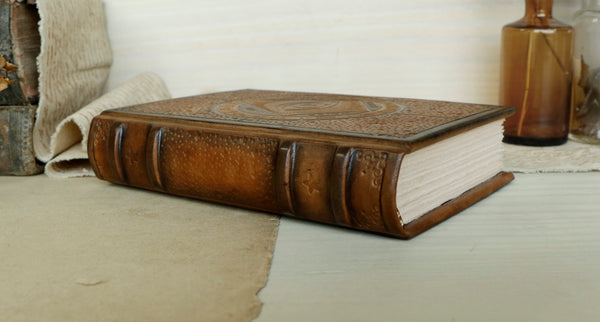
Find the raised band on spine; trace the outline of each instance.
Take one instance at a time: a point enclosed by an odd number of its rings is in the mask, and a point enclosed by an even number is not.
[[[355,150],[351,148],[341,147],[336,150],[333,162],[331,175],[329,179],[331,183],[330,195],[332,212],[335,223],[347,227],[351,227],[352,223],[348,209],[347,198],[348,178],[350,170],[353,152]]]
[[[95,173],[98,178],[103,180],[105,179],[104,175],[98,166],[98,161],[97,161],[95,149],[96,149],[96,136],[98,132],[98,121],[93,120],[90,127],[90,131],[88,139],[87,146],[88,157],[91,165]]]
[[[160,165],[161,151],[162,141],[164,134],[164,128],[152,128],[149,133],[148,138],[146,145],[146,166],[149,179],[154,188],[160,191],[165,191],[164,183],[161,176]]]
[[[276,179],[276,189],[279,197],[281,210],[283,214],[294,216],[295,213],[293,201],[292,182],[292,178],[296,154],[297,146],[296,142],[291,142],[287,141],[281,143],[277,156],[276,173],[275,177]]]
[[[126,130],[126,125],[122,123],[116,123],[112,128],[110,137],[111,147],[109,150],[109,155],[113,169],[117,176],[119,181],[123,183],[127,183],[127,177],[123,167],[122,156],[122,143]]]

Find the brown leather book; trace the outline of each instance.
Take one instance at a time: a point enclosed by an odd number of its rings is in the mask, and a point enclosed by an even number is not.
[[[513,109],[495,106],[408,99],[274,91],[242,90],[174,99],[106,111],[92,120],[88,144],[88,155],[98,178],[115,183],[213,202],[404,238],[411,238],[489,195],[513,179],[513,174],[502,172],[502,121]]]

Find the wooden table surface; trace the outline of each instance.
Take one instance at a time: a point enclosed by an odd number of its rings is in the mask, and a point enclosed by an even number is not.
[[[259,321],[600,321],[600,277],[600,173],[571,173],[567,174],[517,174],[516,179],[497,193],[413,240],[403,241],[283,218],[281,222],[268,284],[259,294],[264,304]]]
[[[267,285],[257,294],[264,305],[257,321],[600,321],[600,273],[600,173],[518,174],[513,182],[475,205],[412,240],[406,241],[345,229],[285,218],[281,219]],[[28,272],[38,272],[50,280],[38,280],[41,276],[31,275],[28,283],[39,283],[38,287],[28,291],[38,294],[37,288],[52,286],[50,294],[59,294],[59,298],[68,298],[70,287],[87,296],[95,293],[93,289],[82,289],[67,281],[91,274],[93,278],[79,283],[101,283],[107,274],[113,278],[108,285],[117,288],[123,281],[135,285],[148,282],[150,286],[141,288],[133,306],[141,310],[155,299],[150,290],[168,290],[178,297],[178,306],[202,316],[193,299],[180,297],[187,292],[201,292],[179,284],[166,286],[165,280],[199,281],[211,277],[191,274],[180,264],[170,268],[167,254],[161,267],[166,275],[152,275],[157,265],[153,262],[136,266],[137,255],[127,262],[131,271],[112,276],[103,258],[93,256],[103,252],[114,261],[115,254],[106,247],[115,243],[105,240],[105,236],[122,236],[134,245],[141,242],[176,239],[178,231],[192,229],[179,219],[211,206],[170,196],[158,196],[142,191],[110,187],[96,178],[74,179],[51,179],[41,175],[28,178],[0,177],[0,187],[11,190],[10,195],[21,197],[0,198],[0,208],[8,229],[1,248],[12,246],[11,235],[15,229],[22,232],[15,247],[37,238],[37,234],[49,237],[54,231],[58,240],[48,239],[49,244],[39,246],[63,257],[47,262],[32,257],[31,262],[56,269],[56,276],[47,277],[48,269],[23,268]],[[169,217],[174,212],[181,213],[170,224],[166,212],[160,221],[165,225],[155,237],[148,239],[145,224],[133,225],[131,213],[148,207],[149,198],[165,203]],[[106,195],[127,191],[120,201],[125,225],[117,227],[119,212],[112,213],[104,202]],[[21,214],[22,203],[40,203],[42,198],[52,213]],[[55,265],[75,249],[82,249],[80,256],[89,264],[65,263],[64,273]],[[105,213],[115,220],[107,223],[104,214],[82,226],[81,216],[72,215],[86,211],[92,214]],[[11,285],[22,291],[9,276],[2,276],[8,285],[0,283],[4,299],[10,299]],[[36,298],[31,307],[20,302],[22,309],[38,309],[52,300]],[[67,315],[58,320],[54,310],[48,321],[82,320],[83,316]],[[85,320],[100,321],[105,314],[91,310]],[[47,226],[26,223],[36,216],[41,216],[39,221],[55,223]],[[78,189],[71,194],[52,193],[52,185],[60,184],[58,191]],[[97,261],[100,271],[88,272],[90,259]],[[135,247],[119,247],[119,252],[136,253]],[[15,310],[0,305],[0,320],[4,314]],[[166,321],[164,314],[154,316],[146,321]],[[17,264],[9,260],[4,270],[9,271]],[[56,216],[57,209],[66,209],[65,217]],[[35,249],[27,248],[25,257],[35,253]],[[72,246],[63,246],[70,238],[75,238]],[[229,216],[235,209],[221,209]],[[182,249],[179,256],[193,256]],[[165,303],[155,303],[152,307],[165,307]],[[21,300],[28,297],[20,293],[15,295]],[[54,243],[66,249],[52,249]],[[170,248],[156,247],[164,252]],[[106,299],[100,306],[107,308]],[[38,191],[31,186],[44,187]],[[81,235],[84,242],[75,240]],[[80,307],[73,307],[82,315]]]

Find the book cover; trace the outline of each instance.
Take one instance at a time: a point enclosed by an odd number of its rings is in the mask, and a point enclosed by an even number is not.
[[[283,215],[404,238],[411,238],[482,199],[512,180],[513,174],[502,172],[502,121],[513,109],[495,106],[410,99],[276,91],[240,90],[167,100],[106,111],[92,120],[88,144],[88,154],[96,176],[110,182],[239,207]]]

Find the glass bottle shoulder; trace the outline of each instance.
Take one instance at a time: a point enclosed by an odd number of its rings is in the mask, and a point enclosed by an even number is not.
[[[553,18],[538,19],[532,18],[524,17],[516,21],[505,25],[504,24],[503,29],[517,29],[534,30],[553,29],[560,30],[566,32],[572,32],[572,28],[571,26]]]

